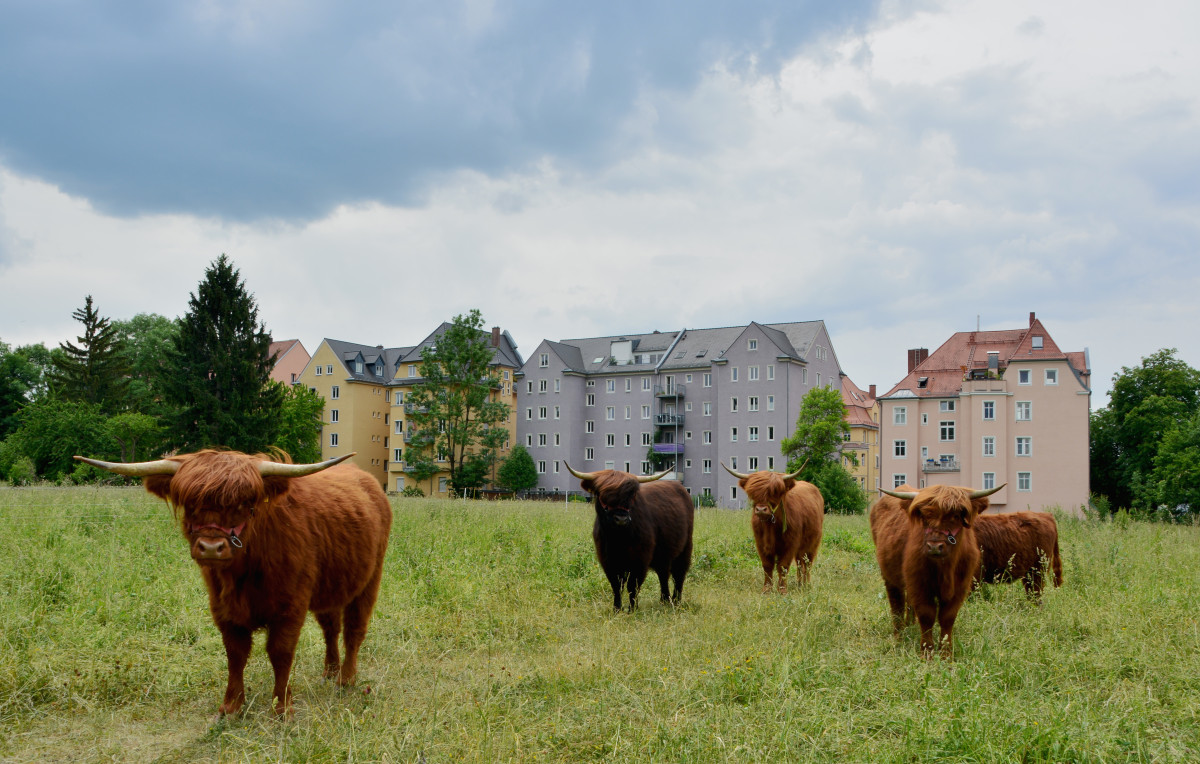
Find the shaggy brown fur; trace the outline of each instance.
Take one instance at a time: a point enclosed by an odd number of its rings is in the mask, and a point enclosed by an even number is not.
[[[773,572],[778,571],[777,584],[779,593],[787,593],[787,572],[794,560],[797,565],[797,582],[801,587],[809,582],[811,566],[815,560],[822,536],[824,502],[819,490],[810,483],[793,479],[772,471],[757,471],[739,480],[739,485],[749,498],[753,507],[751,524],[756,546],[764,572],[763,594],[771,592]]]
[[[931,655],[939,644],[933,640],[933,626],[936,619],[941,629],[940,643],[943,656],[952,657],[952,631],[959,609],[969,593],[979,568],[981,556],[973,528],[978,516],[989,504],[987,497],[970,500],[971,488],[936,485],[922,489],[912,501],[882,495],[871,508],[870,521],[877,557],[892,613],[895,633],[898,637],[908,615],[914,612],[921,630],[921,651]],[[914,488],[903,486],[896,491],[913,492]]]
[[[377,596],[392,517],[390,505],[377,480],[348,463],[300,478],[261,477],[255,464],[267,457],[208,450],[171,458],[182,464],[176,474],[145,477],[146,490],[168,501],[175,510],[208,589],[211,615],[223,638],[228,660],[228,682],[220,714],[239,712],[245,701],[243,674],[251,649],[253,630],[267,628],[266,650],[273,669],[275,711],[291,712],[291,696],[288,681],[299,636],[308,611],[313,612],[326,638],[325,675],[346,686],[355,680],[358,654]],[[344,629],[345,658],[339,660],[338,635]]]
[[[1034,597],[1038,597],[1043,589],[1047,563],[1056,587],[1062,585],[1062,568],[1058,542],[1058,530],[1054,516],[1044,512],[1019,512],[1015,513],[979,515],[974,528],[982,554],[980,579],[988,583],[1007,582],[1022,580],[1027,592]]]
[[[690,496],[678,481],[639,483],[636,477],[626,472],[603,470],[582,481],[582,488],[594,496],[596,515],[593,528],[593,537],[599,562],[612,588],[614,610],[621,610],[622,586],[628,590],[630,612],[636,609],[638,592],[650,569],[658,574],[662,602],[680,602],[683,583],[691,563],[694,509]],[[668,594],[668,576],[674,581],[674,593]]]

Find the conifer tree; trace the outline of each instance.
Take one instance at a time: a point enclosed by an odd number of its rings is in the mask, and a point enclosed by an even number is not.
[[[206,447],[226,447],[250,453],[265,452],[276,439],[283,402],[283,388],[270,380],[271,363],[268,353],[271,340],[264,325],[259,322],[257,305],[231,262],[224,253],[206,270],[204,279],[189,299],[189,310],[181,320],[179,331],[165,366],[164,394],[168,402],[179,409],[175,432],[179,447],[188,451]]]
[[[60,343],[61,353],[54,359],[54,369],[51,376],[51,386],[55,392],[70,401],[79,401],[97,405],[104,414],[114,414],[126,408],[130,369],[119,334],[108,318],[100,316],[95,309],[91,295],[86,295],[84,307],[73,312],[72,316],[83,324],[84,333],[77,337],[78,346],[70,342]]]

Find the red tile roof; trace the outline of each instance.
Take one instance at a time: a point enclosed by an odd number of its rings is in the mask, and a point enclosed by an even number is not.
[[[878,429],[879,425],[872,419],[871,410],[875,403],[875,399],[855,385],[849,377],[843,374],[841,378],[841,391],[843,404],[847,407],[846,420],[852,427],[864,427]]]

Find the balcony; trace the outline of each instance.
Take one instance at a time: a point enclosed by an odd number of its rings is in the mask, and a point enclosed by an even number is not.
[[[403,407],[406,414],[410,414],[415,412],[420,413],[425,413],[429,410],[425,407],[410,403],[404,403]]]
[[[655,443],[652,447],[654,453],[665,454],[671,454],[682,455],[684,452],[684,444],[680,443]]]
[[[684,396],[685,388],[683,385],[672,384],[670,385],[655,385],[653,389],[655,397],[673,397],[675,398]]]
[[[962,469],[958,460],[952,458],[939,460],[927,459],[924,464],[923,471],[926,473],[937,473],[958,472]]]
[[[654,416],[654,422],[655,426],[666,427],[682,427],[684,424],[684,414],[660,414]]]

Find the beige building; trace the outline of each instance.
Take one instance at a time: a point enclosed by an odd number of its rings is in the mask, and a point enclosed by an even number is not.
[[[1090,363],[1086,351],[1063,352],[1031,311],[1028,328],[956,333],[932,354],[923,349],[909,350],[908,375],[880,398],[881,438],[880,483],[889,488],[905,483],[917,488],[935,484],[967,485],[979,489],[1007,485],[990,499],[997,511],[1043,510],[1057,507],[1072,512],[1087,502],[1089,490]]]
[[[323,397],[326,403],[322,436],[322,458],[327,459],[350,452],[356,452],[353,462],[376,477],[388,491],[401,491],[408,487],[416,487],[428,495],[446,495],[448,470],[418,484],[408,473],[404,456],[412,431],[407,416],[405,400],[412,387],[423,382],[418,373],[422,349],[434,343],[450,325],[445,323],[415,346],[388,348],[324,339],[297,380]],[[522,362],[512,338],[496,327],[487,338],[493,349],[492,367],[496,369],[502,384],[493,392],[493,400],[500,400],[510,405],[510,416],[505,425],[510,434],[499,455],[503,461],[516,439],[515,428],[513,375]]]
[[[879,405],[876,399],[876,386],[872,384],[866,392],[857,387],[849,377],[843,374],[841,378],[842,401],[846,408],[846,420],[850,426],[850,431],[846,436],[841,448],[843,465],[863,489],[873,492],[879,485]]]

